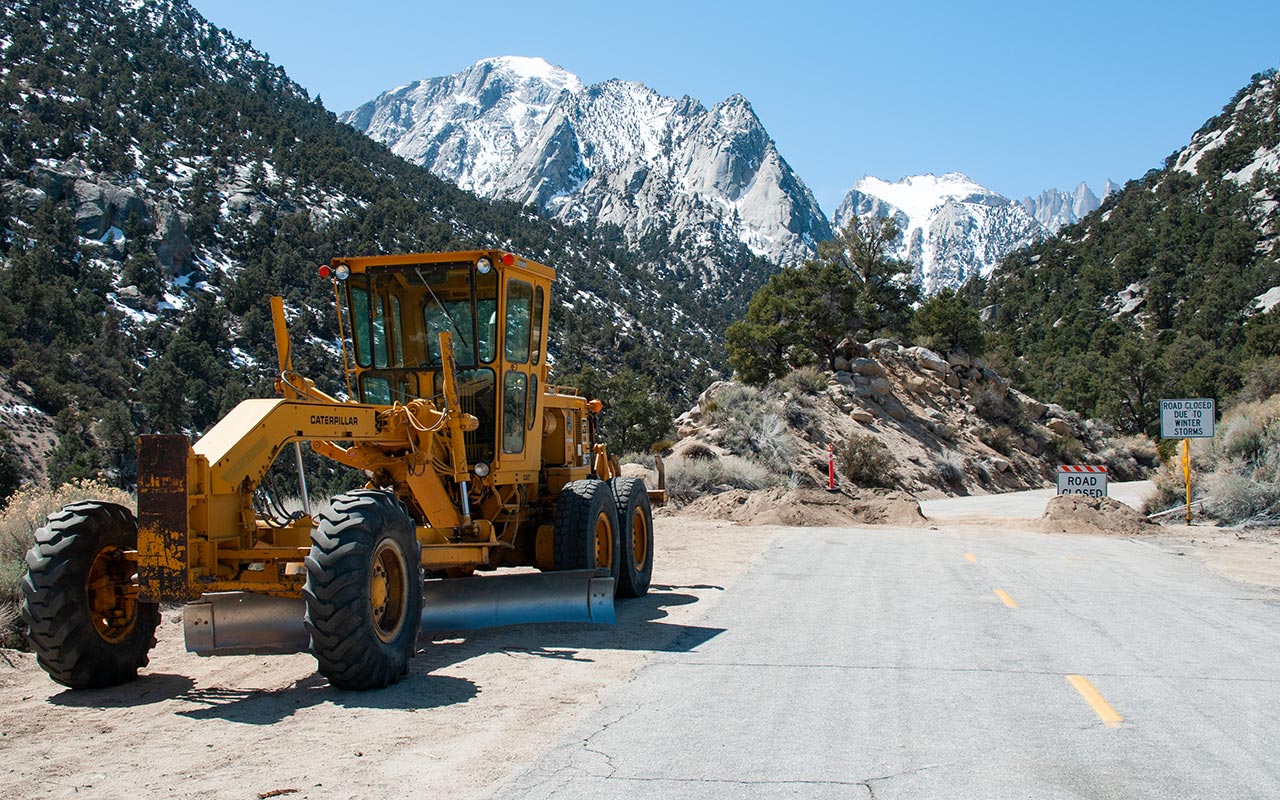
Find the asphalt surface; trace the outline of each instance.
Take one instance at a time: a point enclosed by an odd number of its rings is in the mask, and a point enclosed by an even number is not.
[[[1146,540],[1026,533],[947,522],[973,509],[962,502],[933,509],[938,529],[785,529],[699,624],[724,632],[691,646],[658,653],[633,678],[607,695],[600,709],[494,794],[504,798],[1060,798],[1280,798],[1280,593],[1216,578],[1197,561]]]

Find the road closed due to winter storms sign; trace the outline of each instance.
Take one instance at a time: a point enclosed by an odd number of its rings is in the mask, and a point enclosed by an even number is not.
[[[1197,399],[1161,399],[1160,407],[1161,437],[1174,439],[1187,438],[1214,438],[1215,400],[1210,398]]]
[[[1107,470],[1105,466],[1069,465],[1062,465],[1058,467],[1057,478],[1058,495],[1073,494],[1081,494],[1096,497],[1102,497],[1107,496]]]

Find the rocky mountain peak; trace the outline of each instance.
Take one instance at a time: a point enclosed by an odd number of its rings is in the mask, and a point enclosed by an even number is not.
[[[939,176],[930,173],[906,177],[894,183],[872,176],[863,177],[847,195],[836,213],[835,224],[842,227],[853,217],[881,216],[895,219],[900,229],[894,256],[913,265],[913,277],[928,294],[944,287],[957,287],[974,275],[987,275],[1004,255],[1043,237],[1048,233],[1022,206],[983,186],[962,173],[949,172]]]
[[[746,98],[736,93],[708,109],[695,99],[666,97],[641,83],[615,78],[585,87],[574,75],[539,59],[505,57],[479,62],[454,75],[433,78],[390,91],[340,118],[395,152],[478,194],[534,205],[558,221],[618,224],[630,242],[665,243],[655,255],[655,270],[697,276],[703,290],[721,278],[738,280],[729,270],[742,248],[775,264],[796,264],[812,254],[816,242],[830,236],[829,224],[809,190],[783,159]]]

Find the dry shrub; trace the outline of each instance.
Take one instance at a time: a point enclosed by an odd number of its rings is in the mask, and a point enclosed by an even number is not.
[[[837,462],[842,473],[848,480],[861,487],[874,487],[891,488],[897,485],[896,467],[897,462],[894,456],[880,440],[870,435],[854,434],[836,451]]]
[[[704,413],[707,424],[718,428],[717,442],[732,452],[755,460],[776,474],[787,475],[792,471],[791,465],[797,454],[797,446],[776,402],[770,399],[764,391],[744,385],[732,385],[717,395],[715,406]]]
[[[17,626],[17,607],[20,601],[20,582],[25,572],[25,555],[33,544],[35,531],[44,525],[47,517],[67,505],[84,499],[100,499],[133,508],[135,500],[131,494],[97,480],[83,480],[65,484],[56,489],[36,485],[24,486],[11,495],[0,512],[0,623],[0,636],[5,646],[15,646],[21,639]]]
[[[1204,456],[1214,471],[1205,480],[1206,489],[1205,510],[1227,524],[1273,524],[1280,521],[1280,395],[1274,395],[1265,400],[1242,403],[1225,413],[1219,425],[1218,436],[1207,449]]]
[[[959,488],[963,486],[964,472],[963,462],[959,454],[953,451],[946,450],[935,461],[933,467],[933,477],[938,482],[954,488]]]
[[[776,483],[776,477],[765,468],[751,461],[737,456],[728,455],[714,459],[674,457],[666,462],[666,484],[670,500],[677,506],[683,506],[705,495],[715,494],[735,488],[750,490],[766,488]]]
[[[1156,443],[1146,436],[1140,434],[1112,439],[1100,453],[1106,464],[1112,479],[1122,481],[1141,479],[1160,462]]]
[[[828,376],[816,367],[808,366],[793,371],[775,381],[774,388],[779,394],[790,391],[797,396],[816,394],[825,390],[828,383]]]
[[[1003,455],[1011,455],[1020,445],[1023,439],[1012,429],[1004,424],[995,426],[982,426],[976,430],[976,434],[980,441]]]
[[[695,460],[716,460],[719,456],[712,448],[701,442],[693,442],[682,449],[680,456],[686,459]]]

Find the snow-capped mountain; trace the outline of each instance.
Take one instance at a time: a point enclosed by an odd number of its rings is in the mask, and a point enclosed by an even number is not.
[[[458,73],[420,81],[392,90],[339,118],[397,153],[480,195],[535,205],[554,219],[572,223],[594,222],[618,225],[630,242],[662,242],[657,257],[688,261],[691,252],[703,279],[733,280],[735,276],[720,273],[731,260],[708,255],[742,248],[773,263],[794,264],[813,254],[816,243],[830,235],[829,224],[809,190],[787,164],[745,98],[737,94],[708,109],[694,99],[666,97],[640,83],[614,79],[586,87],[576,76],[543,60],[508,56],[483,60]]]
[[[1043,190],[1037,198],[1025,197],[1019,202],[1027,212],[1050,231],[1055,233],[1066,225],[1073,224],[1101,206],[1102,200],[1119,188],[1108,179],[1102,199],[1093,193],[1086,183],[1082,182],[1070,193],[1056,189]]]
[[[853,215],[891,217],[898,223],[900,233],[895,256],[914,265],[913,277],[928,294],[944,287],[958,287],[974,275],[987,275],[1005,254],[1048,236],[1048,230],[1019,204],[980,185],[961,173],[952,172],[939,176],[929,174],[907,177],[895,183],[869,176],[862,178],[847,195],[835,215],[835,226],[842,227]]]

